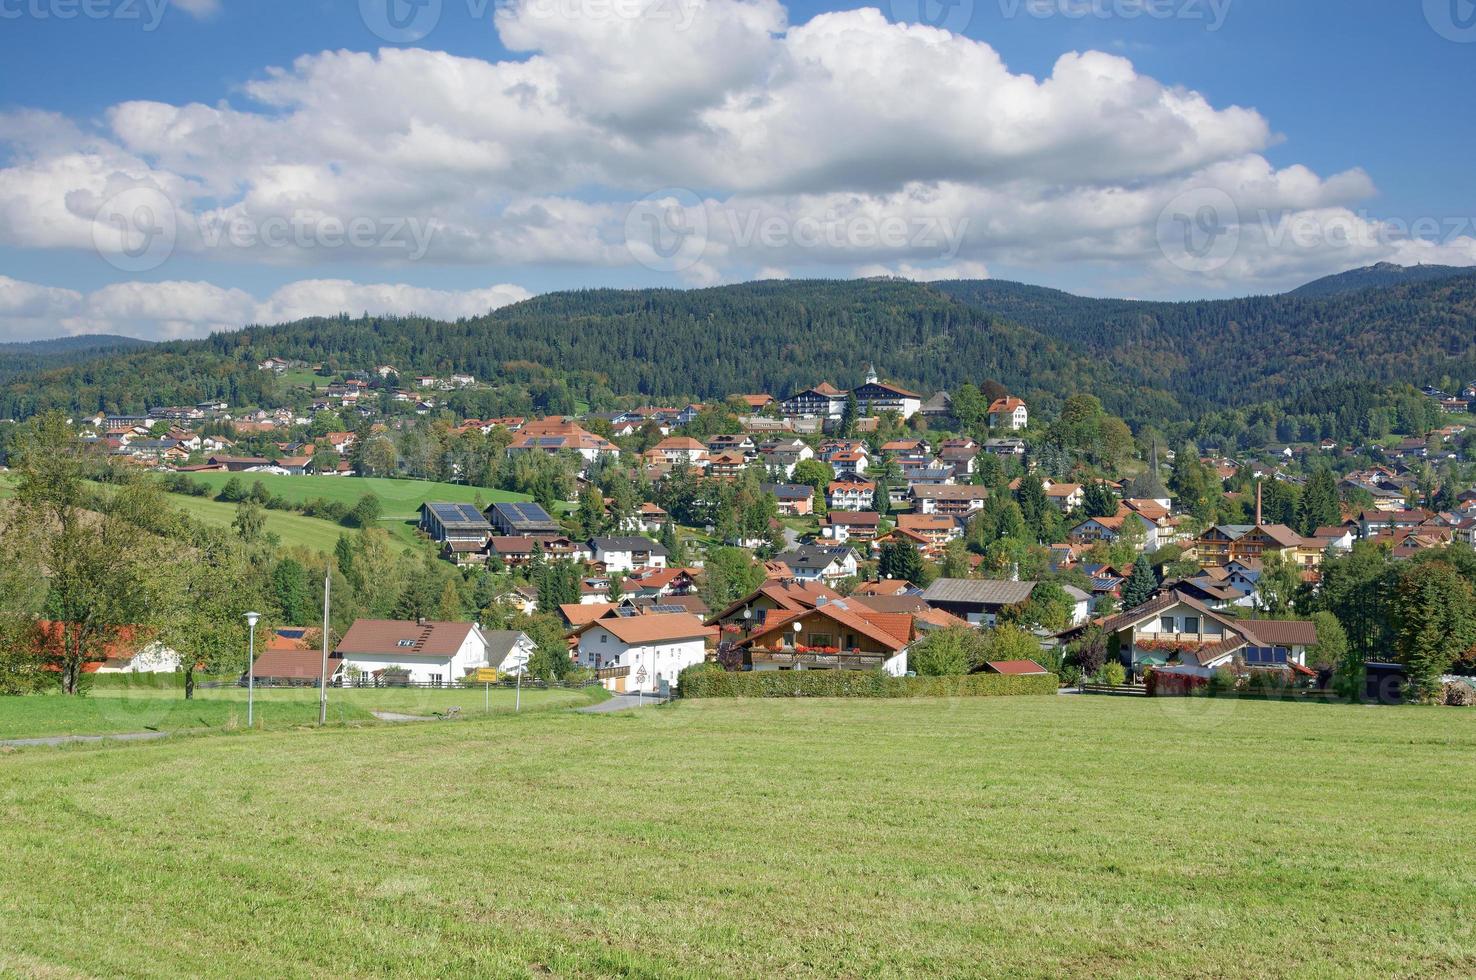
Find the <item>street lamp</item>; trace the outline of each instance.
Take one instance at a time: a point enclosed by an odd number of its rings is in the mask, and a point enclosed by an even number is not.
[[[794,653],[794,670],[802,670],[805,669],[800,656],[799,645],[799,635],[802,629],[802,625],[799,621],[795,621],[792,626],[793,633],[795,634],[793,639]]]
[[[248,666],[248,729],[254,727],[254,631],[261,615],[256,612],[249,612],[244,615],[249,627]]]

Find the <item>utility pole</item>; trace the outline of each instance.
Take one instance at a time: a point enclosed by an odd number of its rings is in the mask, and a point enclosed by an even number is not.
[[[320,712],[319,723],[321,727],[326,724],[327,710],[327,670],[329,635],[329,619],[331,576],[331,563],[325,571],[323,620],[322,631],[322,664],[320,676]]]

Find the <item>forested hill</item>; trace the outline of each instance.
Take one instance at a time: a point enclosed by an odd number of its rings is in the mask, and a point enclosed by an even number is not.
[[[1315,280],[1292,291],[1290,295],[1309,297],[1328,296],[1370,289],[1452,278],[1471,274],[1472,270],[1468,267],[1436,265],[1402,266],[1390,263],[1378,264]]]
[[[0,383],[21,374],[38,372],[88,360],[116,352],[147,347],[149,342],[126,337],[109,335],[84,335],[21,343],[0,343]]]
[[[1289,295],[1209,302],[1161,303],[1089,299],[1008,282],[968,281],[926,285],[897,280],[763,282],[696,290],[595,290],[549,294],[472,319],[450,323],[420,318],[320,318],[217,335],[203,341],[167,343],[56,369],[28,372],[0,388],[0,416],[27,416],[43,408],[121,412],[221,398],[233,405],[293,404],[304,396],[255,364],[273,355],[351,372],[389,363],[403,372],[469,373],[502,389],[461,405],[483,413],[565,410],[575,401],[608,406],[614,396],[663,402],[762,391],[782,397],[822,380],[852,387],[872,363],[883,377],[927,394],[968,381],[996,380],[1047,410],[1077,391],[1097,394],[1109,410],[1135,422],[1178,422],[1216,410],[1278,401],[1300,414],[1326,412],[1328,391],[1476,379],[1476,271],[1452,277],[1323,297]]]
[[[1088,299],[1053,290],[997,281],[959,281],[934,284],[937,290],[983,311],[1033,330],[1088,354],[1124,384],[1166,389],[1190,407],[1231,406],[1289,398],[1330,385],[1463,382],[1476,378],[1476,269],[1455,275],[1325,296],[1284,295],[1183,303]]]
[[[872,362],[884,377],[926,392],[992,378],[1047,406],[1077,391],[1094,391],[1113,410],[1137,409],[1171,417],[1178,409],[1170,396],[1123,387],[1070,346],[990,316],[924,285],[894,280],[767,282],[693,290],[578,291],[544,295],[481,317],[450,323],[420,318],[323,318],[217,335],[203,341],[167,343],[142,353],[20,380],[0,393],[0,414],[27,415],[51,405],[84,410],[124,411],[219,398],[236,405],[269,403],[279,395],[270,372],[256,372],[255,363],[268,355],[327,365],[336,370],[365,370],[387,363],[403,372],[468,373],[492,383],[558,378],[589,402],[611,394],[663,401],[760,391],[783,396],[826,379],[842,387],[858,384]]]

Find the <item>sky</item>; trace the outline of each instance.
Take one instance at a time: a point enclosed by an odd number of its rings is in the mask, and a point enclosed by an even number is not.
[[[1476,0],[884,0],[879,7],[744,0],[0,0],[0,341],[107,332],[161,340],[337,312],[468,317],[547,291],[589,287],[704,286],[771,278],[1004,278],[1100,296],[1183,299],[1279,292],[1317,277],[1379,262],[1476,265],[1476,142],[1469,95],[1476,87]]]

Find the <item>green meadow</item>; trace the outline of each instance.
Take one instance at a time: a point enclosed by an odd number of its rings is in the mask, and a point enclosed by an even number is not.
[[[505,491],[429,481],[325,476],[290,476],[244,473],[191,473],[192,480],[209,485],[217,492],[234,476],[247,487],[258,480],[273,494],[297,504],[320,498],[352,506],[366,493],[372,492],[381,500],[384,519],[400,521],[416,519],[422,502],[474,502],[479,498],[485,503],[531,500],[528,496]]]
[[[247,691],[241,687],[197,688],[193,699],[185,701],[181,688],[117,687],[98,685],[79,698],[53,694],[0,699],[0,739],[21,739],[56,736],[99,735],[153,731],[198,733],[241,729],[246,726]],[[333,724],[375,723],[374,710],[427,718],[457,706],[466,717],[514,711],[515,691],[500,689],[433,690],[400,688],[372,689],[329,689],[329,722]],[[253,724],[264,730],[276,730],[317,723],[319,712],[316,688],[256,688]],[[595,690],[526,690],[521,693],[521,710],[528,711],[585,704],[604,695]]]
[[[1043,976],[1469,976],[1476,972],[1476,876],[1471,873],[1476,712],[1248,702],[1048,697],[897,701],[707,701],[597,716],[554,710],[455,722],[240,733],[124,745],[29,749],[0,756],[0,850],[13,870],[0,894],[0,973],[57,976]]]

